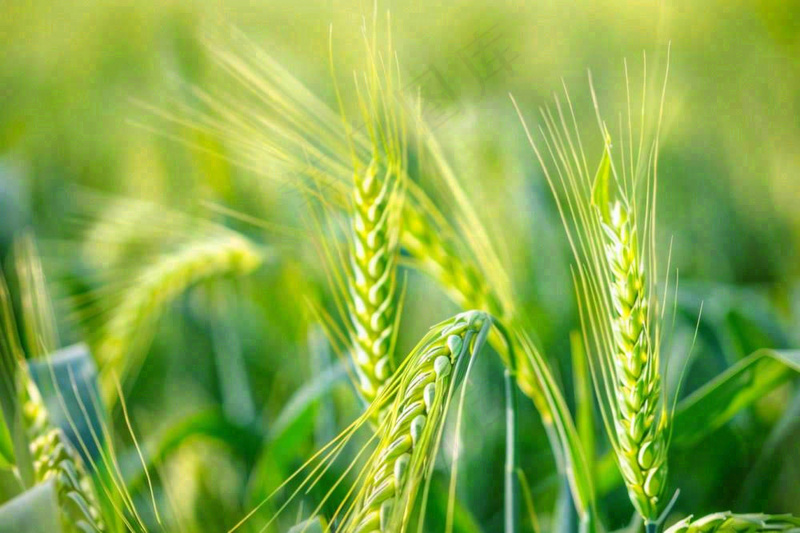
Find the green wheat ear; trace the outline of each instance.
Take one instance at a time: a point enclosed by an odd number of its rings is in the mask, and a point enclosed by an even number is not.
[[[117,396],[111,376],[116,372],[122,374],[140,363],[155,322],[168,304],[192,287],[202,282],[220,278],[245,276],[257,269],[264,262],[264,252],[250,240],[235,232],[222,227],[212,226],[196,235],[187,235],[185,240],[172,249],[156,256],[153,261],[131,274],[129,279],[121,279],[123,289],[109,295],[101,293],[100,304],[108,308],[108,314],[94,349],[101,364],[101,382],[104,398],[115,403]]]
[[[77,452],[66,439],[62,431],[51,423],[39,391],[26,371],[20,371],[20,402],[33,465],[34,476],[36,483],[54,479],[59,506],[63,514],[63,525],[66,531],[91,531],[106,532],[107,528],[103,520],[91,481]]]
[[[16,401],[20,410],[22,423],[33,468],[33,482],[38,483],[54,479],[58,501],[62,514],[62,525],[68,532],[89,531],[105,532],[107,528],[103,520],[91,481],[77,452],[66,439],[62,431],[52,424],[40,393],[28,370],[18,336],[9,294],[4,278],[0,272],[0,345],[2,346],[3,370],[10,373],[2,378],[15,381]]]
[[[611,136],[601,116],[590,77],[591,92],[603,141],[602,157],[596,171],[590,175],[580,133],[572,130],[576,122],[570,98],[566,92],[566,113],[557,97],[556,112],[546,109],[541,112],[544,125],[540,130],[544,138],[542,150],[528,135],[556,200],[576,263],[575,286],[587,350],[603,420],[632,503],[651,530],[658,522],[666,488],[668,443],[670,419],[661,385],[660,364],[661,316],[654,280],[657,273],[655,238],[659,111],[655,140],[651,143],[644,143],[646,108],[644,91],[642,95],[642,122],[635,146],[629,98],[627,125],[620,117],[619,152],[612,158]]]
[[[354,170],[353,179],[348,279],[349,296],[347,300],[351,327],[349,332],[352,344],[351,353],[357,375],[357,386],[368,404],[375,399],[394,372],[395,364],[393,351],[396,325],[398,318],[397,273],[403,202],[403,182],[405,158],[405,136],[402,119],[396,111],[395,76],[391,67],[386,67],[373,47],[375,43],[368,40],[364,29],[366,46],[369,57],[362,87],[358,80],[356,85],[363,122],[371,145],[369,160],[364,165],[353,152]],[[385,54],[391,59],[393,54],[390,45]]]
[[[800,519],[789,515],[745,514],[735,514],[728,512],[718,512],[694,520],[691,515],[668,528],[665,533],[758,533],[772,531],[781,531],[795,533],[800,532]]]
[[[363,483],[354,508],[350,511],[342,531],[350,533],[389,532],[405,531],[418,491],[430,474],[438,448],[446,414],[454,387],[458,385],[459,371],[464,361],[469,361],[480,347],[493,322],[487,313],[471,311],[435,326],[409,356],[404,364],[393,403],[379,428],[380,442],[370,458]]]
[[[605,235],[604,248],[610,274],[611,328],[615,353],[613,371],[610,382],[605,385],[614,393],[612,410],[618,461],[632,500],[643,517],[652,521],[657,519],[666,483],[667,417],[662,400],[658,350],[651,341],[650,334],[654,329],[649,311],[650,297],[645,280],[644,267],[638,244],[636,219],[628,201],[624,199],[615,201],[605,217],[597,209]]]
[[[339,524],[335,531],[342,533],[401,533],[407,531],[420,489],[426,494],[440,446],[446,419],[454,392],[469,371],[469,365],[481,348],[494,325],[493,319],[486,312],[470,311],[455,316],[432,327],[421,341],[398,365],[394,374],[360,417],[315,454],[268,497],[246,515],[230,532],[238,531],[266,503],[295,480],[300,481],[286,501],[261,529],[265,531],[302,491],[308,492],[328,472],[359,430],[368,427],[371,437],[360,449],[354,459],[348,458],[337,480],[309,516],[319,516],[338,485],[351,480],[351,471],[357,468],[355,480],[331,517],[331,524]],[[420,519],[424,519],[425,497],[422,497]],[[422,521],[416,531],[424,531]],[[365,462],[360,459],[363,453],[367,457]]]
[[[396,290],[396,278],[398,254],[399,220],[395,206],[399,203],[397,189],[397,171],[390,166],[382,171],[377,160],[373,160],[362,172],[356,172],[352,221],[352,243],[350,251],[351,274],[349,278],[350,299],[349,313],[353,328],[351,334],[353,346],[353,358],[358,376],[358,386],[365,399],[371,403],[395,370],[392,349],[398,308]]]

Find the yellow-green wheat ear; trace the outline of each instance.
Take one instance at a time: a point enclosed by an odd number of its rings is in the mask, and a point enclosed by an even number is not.
[[[351,273],[349,277],[351,333],[353,346],[353,357],[358,377],[358,386],[367,403],[374,400],[394,371],[394,363],[391,351],[397,311],[396,274],[398,256],[399,222],[394,206],[398,202],[397,179],[397,169],[390,165],[380,165],[378,159],[373,159],[364,170],[355,174],[353,193],[352,240],[350,255]]]
[[[437,450],[450,397],[457,382],[459,363],[470,359],[480,347],[486,332],[492,323],[488,314],[471,310],[435,327],[409,356],[401,370],[399,387],[390,410],[379,429],[381,437],[380,444],[370,458],[366,473],[357,501],[342,531],[350,533],[384,533],[405,531],[418,490],[430,472]]]
[[[152,325],[167,304],[198,283],[227,276],[244,276],[250,274],[264,262],[264,252],[247,238],[227,229],[217,228],[210,234],[189,238],[175,250],[157,257],[155,261],[143,267],[120,294],[102,330],[96,345],[96,352],[101,363],[101,385],[104,397],[109,403],[116,402],[117,396],[112,378],[113,372],[122,371],[141,363],[143,344],[147,342]]]
[[[728,512],[718,512],[694,520],[691,515],[668,528],[665,533],[756,533],[778,531],[796,533],[800,532],[800,518],[789,515],[743,514],[735,514]]]
[[[633,503],[644,518],[651,521],[656,520],[666,483],[667,470],[666,455],[666,414],[663,408],[657,352],[651,346],[648,319],[648,296],[644,270],[637,240],[637,230],[632,211],[625,200],[616,200],[601,224],[605,234],[604,248],[609,268],[613,342],[616,352],[614,362],[616,415],[614,425],[618,447],[618,460]]]
[[[392,66],[391,39],[386,50],[388,65],[375,48],[376,37],[369,38],[363,27],[368,58],[366,70],[363,74],[363,85],[356,77],[356,90],[369,148],[360,150],[351,138],[353,154],[353,175],[348,286],[349,295],[347,299],[350,318],[351,351],[357,375],[357,385],[365,401],[369,404],[379,395],[394,372],[394,352],[395,329],[398,316],[397,273],[404,193],[404,171],[406,155],[404,124],[395,93],[396,75]]]
[[[103,520],[91,481],[77,452],[67,440],[61,430],[51,424],[47,411],[37,388],[26,371],[21,371],[20,376],[19,398],[33,465],[34,477],[37,483],[54,479],[59,506],[63,514],[63,527],[66,532],[106,532],[107,528]]]

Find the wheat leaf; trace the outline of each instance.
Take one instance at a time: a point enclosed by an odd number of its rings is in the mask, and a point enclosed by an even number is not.
[[[767,394],[800,370],[800,350],[785,351],[766,349],[761,349],[739,362],[680,402],[676,410],[674,421],[673,443],[678,446],[688,446],[699,441],[730,420],[739,412]]]
[[[60,533],[62,530],[60,522],[55,488],[53,480],[40,484],[29,490],[0,507],[0,531],[5,531],[19,533],[39,533],[43,532]]]

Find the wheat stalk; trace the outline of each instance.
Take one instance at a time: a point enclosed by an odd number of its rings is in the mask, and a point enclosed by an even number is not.
[[[491,318],[485,313],[474,311],[464,313],[434,328],[408,358],[390,413],[382,425],[380,443],[371,457],[359,499],[342,531],[355,533],[404,531],[416,497],[424,479],[429,475],[437,449],[450,396],[457,383],[457,366],[462,361],[470,359],[480,347],[481,340],[491,326]]]
[[[800,518],[789,515],[743,514],[736,514],[728,512],[718,512],[693,520],[693,516],[689,516],[667,529],[665,533],[758,533],[772,531],[782,531],[794,533],[800,532]]]

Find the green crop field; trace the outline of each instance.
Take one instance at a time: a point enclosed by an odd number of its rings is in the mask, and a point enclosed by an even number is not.
[[[396,532],[800,532],[800,76],[800,4],[793,1],[501,1],[408,2],[3,0],[0,14],[0,533],[235,532],[383,533]]]

